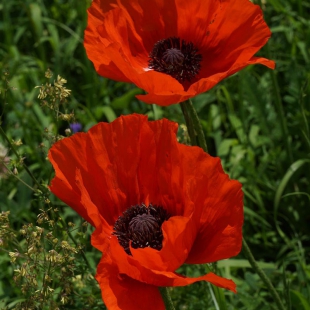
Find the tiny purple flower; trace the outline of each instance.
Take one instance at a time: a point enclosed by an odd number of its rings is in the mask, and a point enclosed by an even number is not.
[[[79,123],[72,123],[71,125],[70,123],[70,128],[74,134],[75,133],[81,131],[82,127],[83,126]]]

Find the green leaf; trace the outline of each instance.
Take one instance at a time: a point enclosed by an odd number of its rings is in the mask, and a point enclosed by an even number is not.
[[[99,106],[95,108],[94,112],[95,118],[99,120],[103,118],[103,114],[105,116],[109,123],[115,120],[117,116],[116,115],[113,109],[109,106]]]
[[[217,154],[219,157],[228,155],[231,147],[239,144],[237,139],[226,139],[222,141],[221,142],[218,148]]]
[[[302,309],[306,310],[310,310],[310,305],[306,298],[298,291],[294,290],[290,290],[291,299],[293,307],[293,309],[295,309],[302,310]]]
[[[245,135],[241,121],[236,115],[230,114],[228,117],[232,126],[236,132],[237,135],[240,142],[244,142],[245,140],[246,135]]]
[[[32,3],[29,7],[30,11],[30,18],[33,25],[33,27],[37,37],[40,38],[42,37],[43,30],[42,19],[42,14],[40,6],[36,3]]]
[[[143,94],[143,92],[142,90],[138,88],[134,88],[120,97],[119,97],[115,99],[111,102],[111,107],[115,109],[123,109],[128,108],[129,105],[135,97],[135,96],[139,94]]]
[[[282,179],[278,187],[275,195],[274,204],[274,209],[275,213],[277,213],[281,198],[282,198],[282,195],[288,183],[297,170],[301,168],[303,165],[308,164],[310,163],[310,160],[308,159],[301,159],[296,161],[291,165]]]
[[[291,165],[282,179],[276,191],[275,197],[274,200],[274,218],[277,229],[279,233],[284,240],[288,241],[284,233],[280,227],[278,223],[277,218],[278,210],[281,198],[283,197],[283,193],[287,185],[297,170],[298,170],[303,166],[310,163],[310,159],[301,159],[296,161]]]

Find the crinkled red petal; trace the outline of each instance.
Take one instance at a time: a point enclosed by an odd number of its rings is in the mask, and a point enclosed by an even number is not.
[[[92,244],[108,257],[104,267],[109,270],[117,270],[133,280],[142,282],[152,286],[180,286],[203,280],[235,291],[234,282],[210,274],[193,279],[178,275],[174,271],[185,262],[192,263],[206,263],[236,255],[241,248],[243,215],[241,186],[239,182],[230,180],[221,167],[219,159],[210,156],[197,147],[186,146],[178,143],[176,139],[177,124],[166,120],[148,122],[146,116],[138,115],[122,116],[110,124],[102,123],[90,129],[88,133],[80,133],[55,143],[49,153],[49,157],[56,171],[56,175],[50,187],[52,192],[71,206],[97,229],[92,236]],[[131,249],[133,256],[128,256],[112,234],[114,222],[126,208],[141,203],[162,205],[172,216],[162,227],[164,237],[162,250],[158,251],[149,248],[139,249]],[[115,292],[121,282],[115,281]]]
[[[184,0],[166,1],[157,0],[149,1],[138,1],[112,0],[108,1],[96,0],[92,4],[89,10],[89,16],[88,27],[85,33],[85,46],[88,56],[93,62],[99,74],[119,81],[132,82],[149,94],[136,96],[137,98],[147,103],[154,103],[165,106],[184,101],[210,89],[222,80],[250,64],[262,64],[270,68],[274,68],[274,62],[261,57],[255,58],[254,54],[266,44],[271,34],[269,29],[264,21],[261,9],[247,0],[221,0],[206,1],[198,0],[188,1]],[[157,41],[174,36],[192,42],[203,56],[202,67],[198,77],[186,86],[181,84],[171,76],[148,69],[148,55]],[[188,22],[195,16],[195,23]]]
[[[109,310],[134,310],[138,309],[159,310],[164,310],[165,306],[160,293],[158,287],[135,280],[125,275],[120,274],[117,267],[111,260],[107,254],[104,255],[97,268],[96,278],[100,286],[103,300],[104,300],[105,304]]]
[[[73,137],[61,140],[55,143],[49,151],[48,157],[55,170],[56,174],[50,185],[50,190],[60,199],[70,206],[86,220],[94,226],[93,220],[88,215],[80,200],[80,192],[75,182],[75,176],[77,166],[82,171],[87,173],[86,158],[86,133],[76,133]]]
[[[174,286],[185,286],[194,283],[198,281],[206,281],[214,284],[220,287],[236,292],[236,287],[235,283],[231,280],[220,277],[212,273],[209,273],[203,276],[198,277],[194,278],[189,278],[171,271],[154,270],[145,267],[141,265],[139,261],[133,257],[126,254],[124,250],[119,244],[116,237],[112,237],[110,243],[110,250],[109,254],[113,263],[113,264],[117,265],[120,274],[125,274],[131,278],[151,285],[163,287]]]

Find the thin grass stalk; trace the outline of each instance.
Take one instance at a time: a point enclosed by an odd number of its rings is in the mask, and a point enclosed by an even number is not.
[[[213,302],[215,309],[216,310],[221,310],[218,304],[217,299],[218,298],[216,298],[211,285],[212,284],[208,283],[208,287],[210,292],[211,298]]]
[[[242,241],[243,245],[243,251],[245,254],[252,268],[254,269],[261,279],[265,284],[269,290],[270,293],[274,299],[279,310],[286,310],[285,306],[283,304],[279,295],[275,289],[271,282],[264,272],[258,265],[253,255],[244,238],[243,239]]]
[[[38,187],[39,188],[41,188],[41,185],[36,179],[32,173],[24,163],[21,157],[18,153],[14,146],[11,142],[2,128],[0,124],[0,133],[3,137],[8,143],[9,146],[17,157],[19,162],[21,163],[26,171]]]
[[[282,134],[288,156],[291,164],[294,162],[292,150],[291,148],[291,144],[289,140],[289,134],[286,120],[284,112],[283,105],[280,93],[279,84],[278,84],[274,70],[269,70],[271,78],[273,88],[274,92],[274,99],[276,109],[279,117]],[[270,48],[268,44],[267,45],[267,54],[268,58],[271,58]]]
[[[226,299],[222,289],[216,286],[217,285],[212,285],[209,283],[208,283],[209,285],[211,297],[213,301],[213,303],[216,309],[223,310],[227,310]],[[208,273],[214,271],[208,266],[210,265],[206,264],[206,270]]]

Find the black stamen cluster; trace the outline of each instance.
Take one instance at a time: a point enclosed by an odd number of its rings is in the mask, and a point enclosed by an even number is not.
[[[131,255],[130,248],[130,240],[132,248],[141,248],[150,247],[160,251],[162,247],[163,236],[161,228],[162,223],[171,217],[163,207],[150,204],[148,207],[143,204],[130,207],[130,208],[123,212],[123,213],[116,221],[113,229],[113,233],[117,238],[120,244],[124,249],[127,254]]]
[[[201,68],[202,55],[197,53],[198,49],[194,46],[192,42],[187,43],[183,39],[181,43],[180,38],[174,37],[170,37],[170,38],[158,41],[154,46],[152,50],[149,55],[149,68],[159,72],[165,73],[172,76],[176,79],[181,83],[188,81],[190,82],[199,72]]]

